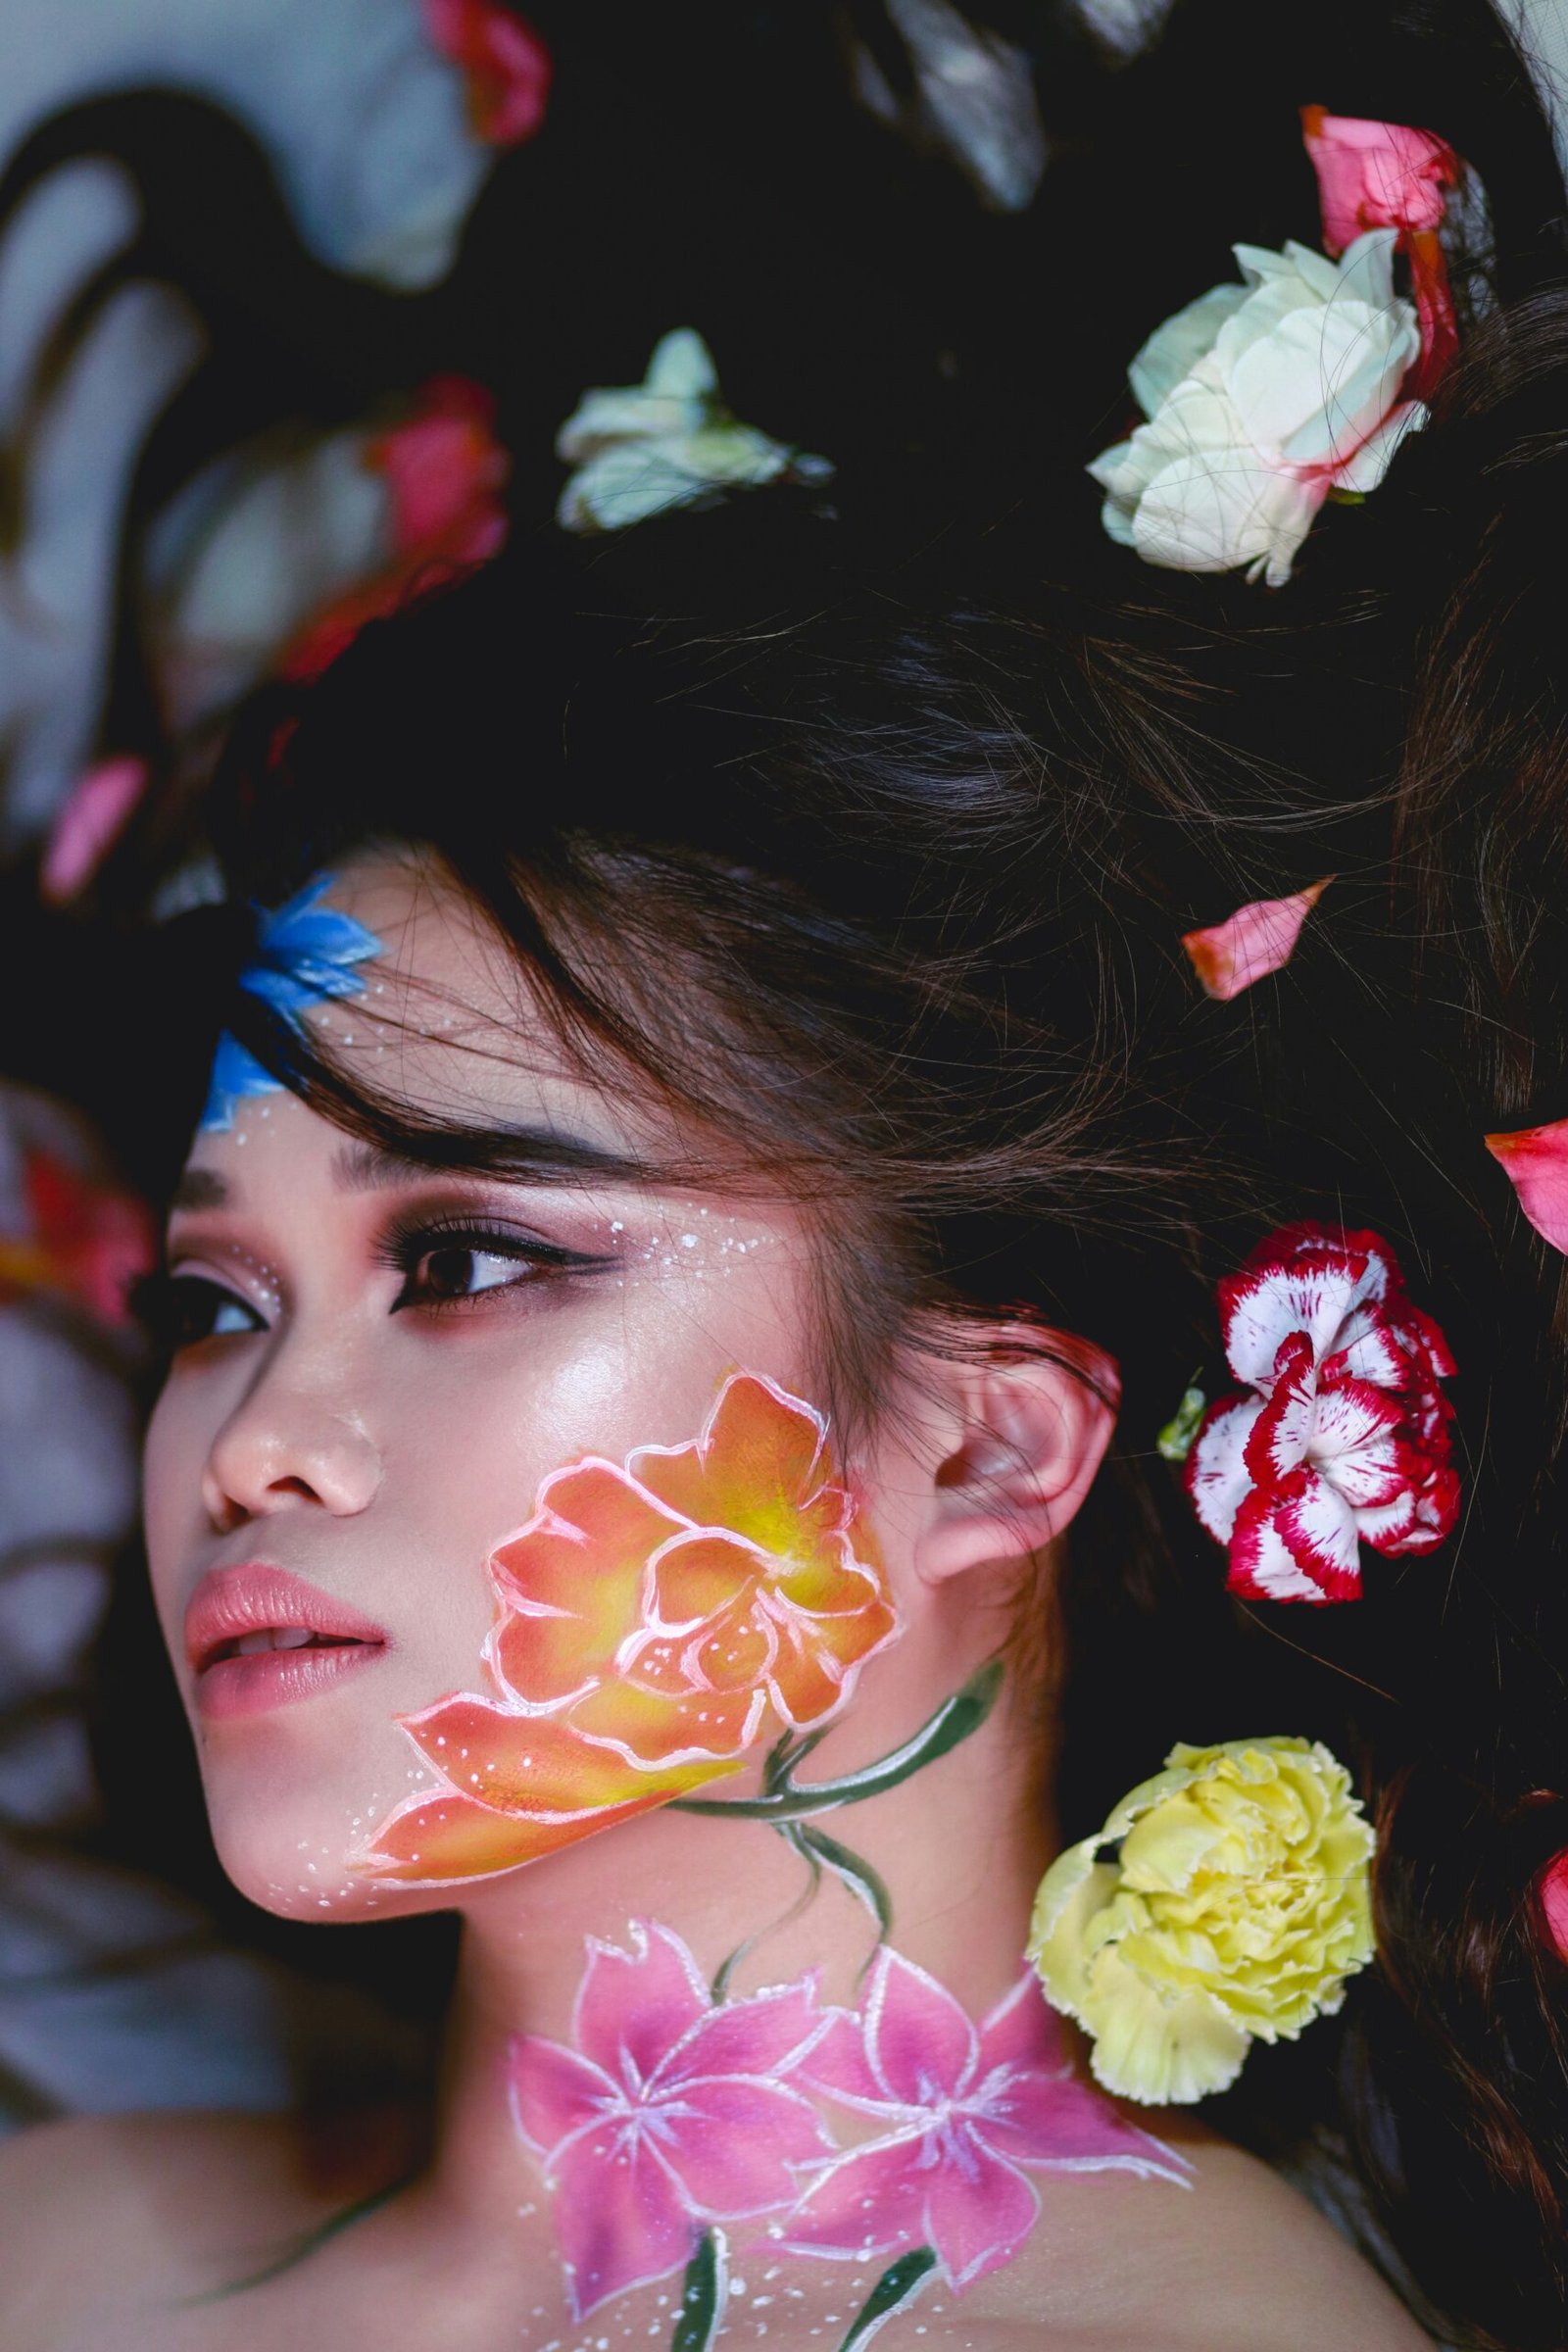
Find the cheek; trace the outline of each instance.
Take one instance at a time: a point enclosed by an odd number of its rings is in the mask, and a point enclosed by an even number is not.
[[[447,1886],[535,1861],[603,1829],[736,1778],[763,1746],[826,1725],[850,1699],[862,1667],[895,1639],[897,1627],[882,1564],[830,1450],[822,1416],[771,1381],[742,1373],[727,1377],[698,1438],[580,1459],[543,1481],[532,1517],[493,1553],[495,1615],[478,1681],[402,1720],[429,1781],[377,1826],[355,1860],[367,1878],[405,1885]]]

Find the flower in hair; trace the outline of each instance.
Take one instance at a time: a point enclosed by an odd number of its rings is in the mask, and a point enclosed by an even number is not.
[[[1488,1134],[1484,1139],[1487,1149],[1499,1163],[1513,1185],[1522,1211],[1531,1224],[1554,1250],[1568,1251],[1568,1118],[1525,1130]]]
[[[1254,902],[1242,906],[1222,923],[1184,934],[1181,942],[1207,996],[1228,1003],[1259,980],[1283,968],[1293,955],[1304,922],[1333,877],[1328,877],[1283,899]]]
[[[513,8],[495,0],[423,0],[423,14],[429,38],[438,51],[460,67],[465,75],[469,122],[475,138],[489,145],[511,147],[529,139],[543,123],[553,73],[551,56],[539,36]]]
[[[801,481],[822,481],[834,470],[828,460],[804,454],[734,418],[721,401],[713,361],[701,335],[687,327],[666,333],[656,348],[641,386],[589,390],[558,433],[557,455],[575,468],[561,494],[557,520],[569,531],[616,530],[669,509],[695,503],[729,488],[759,486],[786,476]]]
[[[1377,1235],[1301,1225],[1277,1231],[1218,1290],[1226,1357],[1243,1390],[1209,1407],[1186,1464],[1187,1487],[1202,1525],[1230,1552],[1229,1590],[1250,1598],[1318,1603],[1357,1598],[1361,1590],[1360,1545],[1387,1555],[1426,1552],[1446,1538],[1457,1514],[1459,1488],[1450,1460],[1450,1407],[1437,1385],[1456,1370],[1442,1330],[1408,1299],[1394,1252]]]
[[[1356,238],[1338,263],[1292,241],[1281,253],[1242,244],[1234,248],[1245,283],[1217,286],[1162,324],[1138,354],[1128,374],[1147,421],[1088,468],[1106,492],[1102,517],[1108,534],[1156,565],[1208,573],[1240,568],[1275,587],[1286,580],[1314,517],[1331,493],[1365,495],[1379,485],[1400,439],[1425,414],[1407,395],[1406,380],[1422,350],[1416,310],[1393,289],[1394,229],[1379,229]]]
[[[1374,1838],[1344,1768],[1324,1745],[1293,1738],[1265,1738],[1205,1747],[1176,1746],[1163,1771],[1126,1795],[1099,1832],[1057,1857],[1037,1893],[1028,1950],[1050,1999],[1092,2036],[1091,2070],[1110,2092],[1146,2103],[1187,2103],[1223,2089],[1236,2080],[1253,2039],[1295,2038],[1309,2021],[1342,2006],[1345,1984],[1374,1953],[1369,1886]]]
[[[1398,248],[1408,259],[1424,357],[1410,390],[1424,395],[1432,389],[1457,348],[1457,330],[1446,261],[1439,235],[1448,194],[1460,184],[1464,171],[1453,149],[1433,133],[1408,125],[1331,115],[1319,105],[1301,109],[1304,144],[1317,175],[1326,252],[1335,258],[1368,229],[1391,227],[1398,231]]]

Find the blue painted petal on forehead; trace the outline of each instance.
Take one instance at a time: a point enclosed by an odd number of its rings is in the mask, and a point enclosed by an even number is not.
[[[364,995],[366,982],[357,967],[381,952],[382,942],[357,919],[320,904],[334,877],[318,875],[280,909],[261,915],[255,957],[238,974],[238,987],[261,999],[297,1030],[309,1005],[329,999],[352,999]],[[283,1092],[282,1085],[247,1049],[225,1031],[219,1041],[207,1103],[200,1124],[204,1133],[229,1130],[238,1102],[249,1097]]]

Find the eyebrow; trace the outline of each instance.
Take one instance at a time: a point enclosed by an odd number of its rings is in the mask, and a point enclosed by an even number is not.
[[[523,1127],[432,1134],[428,1149],[416,1154],[359,1140],[346,1144],[335,1153],[331,1170],[334,1189],[349,1194],[406,1186],[443,1173],[547,1183],[583,1177],[621,1184],[647,1184],[652,1171],[638,1158],[557,1129]],[[171,1212],[221,1208],[236,1200],[236,1186],[213,1167],[197,1166],[184,1169],[171,1197]]]

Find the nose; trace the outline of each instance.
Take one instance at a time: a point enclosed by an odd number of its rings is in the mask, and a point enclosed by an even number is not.
[[[335,1517],[353,1517],[368,1508],[382,1483],[382,1458],[364,1416],[344,1391],[341,1369],[318,1363],[314,1371],[290,1358],[286,1346],[218,1431],[201,1477],[203,1503],[216,1531],[227,1534],[251,1519],[270,1518],[295,1509],[319,1509]]]

